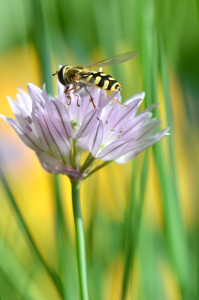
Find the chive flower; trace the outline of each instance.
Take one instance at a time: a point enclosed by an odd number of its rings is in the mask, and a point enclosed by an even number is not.
[[[94,104],[90,101],[90,95],[80,92],[78,96],[70,93],[71,100],[64,91],[65,87],[58,82],[58,96],[54,97],[47,94],[45,84],[41,90],[36,85],[28,83],[28,94],[20,88],[16,102],[8,96],[8,99],[16,119],[0,115],[0,117],[10,124],[24,143],[30,148],[35,151],[43,167],[47,172],[55,174],[65,174],[72,180],[80,180],[88,176],[94,161],[99,160],[107,162],[114,161],[119,164],[124,163],[132,159],[145,149],[149,147],[168,134],[168,128],[155,132],[161,122],[162,121],[152,118],[151,110],[159,104],[152,105],[141,113],[136,115],[138,108],[144,97],[144,92],[137,94],[129,99],[121,105],[113,100],[113,96],[121,103],[120,93],[114,91],[108,98],[105,90],[94,88],[90,89]],[[84,151],[90,151],[86,161],[82,162],[81,156]]]

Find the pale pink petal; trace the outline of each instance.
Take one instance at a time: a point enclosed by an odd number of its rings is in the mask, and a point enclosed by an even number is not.
[[[66,175],[71,179],[73,180],[82,178],[82,174],[79,172],[73,169],[72,167],[65,164],[48,155],[44,153],[37,153],[37,155],[45,171],[55,174],[62,174]]]
[[[159,140],[168,135],[169,135],[171,134],[167,132],[171,129],[169,127],[165,129],[159,131],[153,135],[153,138],[157,138],[155,139]]]
[[[98,151],[102,143],[103,139],[104,131],[103,122],[101,121],[100,120],[97,126],[92,132],[89,137],[88,142],[88,148],[91,153],[93,157],[96,157]]]
[[[42,134],[43,135],[42,138],[44,138],[53,156],[57,158],[61,158],[61,156],[62,156],[58,147],[53,137],[47,124],[46,116],[46,112],[44,112],[41,106],[37,103],[37,110],[35,114],[36,119],[37,118],[39,126],[40,126]],[[39,128],[38,126],[37,128]]]
[[[38,101],[36,102],[40,103],[41,106],[44,107],[45,103],[43,98],[41,94],[42,94],[42,90],[33,84],[31,83],[29,83],[28,86],[28,91],[30,96],[33,101]]]
[[[145,96],[145,92],[142,92],[138,93],[131,97],[123,103],[126,105],[127,105],[133,101],[137,99],[141,99],[141,102],[143,100]]]
[[[88,149],[88,140],[89,136],[87,135],[86,137],[77,139],[77,147],[82,151],[87,151]]]
[[[114,98],[118,92],[116,91],[112,92],[104,101],[101,101],[101,104],[100,109],[103,109],[106,105],[108,102],[112,100],[112,98]]]
[[[143,139],[143,138],[145,139],[153,135],[154,132],[160,124],[161,122],[161,120],[157,120],[153,119],[152,120],[151,119],[149,123],[148,121],[146,125],[145,125],[138,131],[133,134],[133,137],[138,140],[139,139]]]
[[[120,140],[120,139],[113,143],[112,143],[103,149],[97,156],[97,158],[98,158],[105,161],[112,160],[114,160],[122,155],[128,151],[129,151],[128,148],[129,146],[135,144],[136,141],[127,139],[125,140]]]
[[[134,149],[133,149],[127,153],[116,159],[115,162],[118,164],[122,164],[127,162],[131,160],[143,151],[148,148],[154,144],[159,140],[155,138],[151,138],[150,140],[145,143],[144,143],[138,147]]]
[[[97,109],[93,109],[85,118],[76,136],[76,139],[84,137],[88,135],[93,129],[96,125],[98,121],[97,117],[98,115],[98,111]]]
[[[113,128],[115,130],[116,130],[121,127],[125,124],[127,120],[132,119],[135,115],[136,112],[138,108],[139,102],[140,104],[141,99],[137,99],[125,106],[122,106],[119,110],[115,112],[109,120],[109,122],[106,127],[106,132]]]
[[[11,118],[5,118],[4,116],[0,115],[0,117],[8,123],[16,132],[22,141],[29,147],[35,151],[43,151],[42,147],[39,146],[41,146],[39,142],[32,133],[31,131],[26,128],[22,128],[18,121],[15,120]]]
[[[144,110],[141,114],[143,114],[144,113],[152,110],[160,105],[159,103],[154,103],[156,104],[153,104]]]
[[[22,106],[24,106],[29,113],[30,114],[31,114],[32,106],[32,100],[31,98],[23,89],[19,88],[18,89],[20,93],[21,94],[17,94],[17,99]]]
[[[49,150],[49,146],[46,139],[45,134],[44,136],[45,130],[43,128],[41,124],[41,121],[39,120],[38,111],[38,105],[35,101],[33,102],[32,117],[34,126],[39,138],[40,139],[42,144],[44,148],[44,152],[47,152]]]
[[[135,132],[136,132],[141,129],[141,128],[149,119],[152,115],[150,112],[145,112],[144,114],[140,114],[136,117],[126,122],[128,123],[124,124],[123,128],[120,129],[121,132],[119,132],[122,138],[131,138]]]
[[[71,132],[70,121],[68,111],[65,105],[63,105],[60,101],[52,100],[49,99],[46,93],[45,87],[43,87],[42,95],[45,101],[46,105],[46,110],[52,121],[54,125],[61,134],[62,136],[71,137]]]
[[[56,108],[57,112],[59,115],[61,122],[59,128],[61,128],[61,124],[63,124],[64,132],[65,130],[65,135],[68,137],[72,137],[70,122],[70,119],[68,111],[66,107],[61,102],[53,100],[52,102]],[[57,120],[59,120],[58,118],[57,116]],[[64,134],[63,130],[62,133]],[[54,115],[52,116],[54,117]],[[54,118],[52,119],[54,120]]]
[[[62,136],[61,134],[56,128],[53,124],[47,113],[45,113],[44,116],[46,123],[47,126],[53,140],[56,145],[59,152],[62,157],[66,157],[69,154],[70,150],[70,145],[66,137]]]

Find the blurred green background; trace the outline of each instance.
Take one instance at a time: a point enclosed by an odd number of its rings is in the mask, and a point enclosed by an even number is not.
[[[160,106],[154,110],[155,116],[163,120],[161,128],[169,126],[171,135],[132,161],[124,165],[111,164],[87,179],[82,188],[82,205],[86,242],[89,294],[91,300],[131,300],[162,300],[198,299],[199,244],[198,165],[198,133],[199,120],[198,116],[199,74],[199,45],[198,2],[185,0],[114,0],[99,1],[85,0],[40,0],[0,0],[0,114],[7,116],[13,116],[6,97],[8,95],[15,99],[16,88],[21,87],[27,91],[27,82],[31,82],[41,87],[46,81],[48,93],[57,93],[57,80],[51,77],[51,73],[57,70],[59,64],[86,65],[127,51],[138,51],[139,55],[136,59],[124,64],[104,69],[121,83],[123,100],[142,90],[146,91],[146,99],[139,110],[159,101]],[[5,177],[1,173],[0,190],[0,300],[36,299],[40,300],[79,299],[79,293],[71,199],[71,192],[69,179],[63,176],[58,177],[59,181],[43,171],[34,153],[24,145],[13,130],[4,121],[0,119],[0,165]]]

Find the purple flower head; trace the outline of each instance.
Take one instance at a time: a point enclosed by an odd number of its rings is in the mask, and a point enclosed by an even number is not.
[[[92,162],[97,159],[104,161],[114,161],[119,164],[126,162],[132,159],[142,151],[155,143],[163,137],[167,135],[168,128],[154,133],[161,121],[153,119],[150,110],[158,105],[151,106],[140,114],[136,115],[138,107],[144,97],[144,93],[137,94],[121,105],[114,101],[113,97],[120,102],[120,94],[116,92],[107,97],[106,91],[92,87],[89,91],[93,97],[94,106],[90,100],[90,95],[80,92],[78,96],[70,92],[71,100],[64,91],[64,86],[58,83],[58,97],[49,96],[46,91],[45,86],[41,89],[32,84],[28,84],[28,94],[21,89],[17,97],[17,102],[8,97],[9,102],[17,120],[0,115],[0,117],[13,127],[21,139],[27,146],[35,151],[43,167],[47,172],[55,174],[65,174],[72,180],[78,180],[86,176],[90,167]],[[89,151],[89,155],[85,162],[81,165],[81,156],[84,151]]]

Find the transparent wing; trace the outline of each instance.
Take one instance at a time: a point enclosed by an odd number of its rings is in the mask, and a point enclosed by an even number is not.
[[[122,54],[121,54],[111,58],[107,59],[104,60],[93,64],[86,67],[87,68],[100,67],[113,65],[120,64],[127,61],[132,59],[136,57],[138,54],[138,52],[130,52]]]

